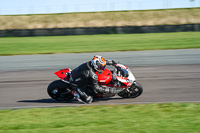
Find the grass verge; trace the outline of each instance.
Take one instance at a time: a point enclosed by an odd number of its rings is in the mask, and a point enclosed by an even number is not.
[[[152,10],[144,10],[122,11],[100,12],[78,13],[49,14],[43,15],[42,14],[30,15],[0,15],[0,29],[26,29],[47,28],[55,28],[78,27],[92,27],[115,26],[122,26],[133,25],[137,26],[146,25],[166,25],[183,24],[200,23],[200,8],[186,8],[184,9],[174,9]]]
[[[28,133],[26,132],[33,133],[39,132],[46,133],[57,133],[72,132],[81,133],[85,132],[90,133],[133,133],[131,132],[140,133],[171,133],[169,132],[178,133],[195,133],[199,132],[200,124],[200,103],[166,103],[164,104],[154,104],[132,105],[116,105],[94,106],[67,107],[55,108],[36,108],[30,109],[8,110],[0,110],[0,132],[5,133],[15,132],[16,133]]]
[[[0,55],[15,55],[36,54],[42,54],[65,53],[74,53],[97,52],[121,51],[127,51],[150,50],[154,50],[177,49],[200,48],[200,32],[178,32],[176,33],[161,33],[139,34],[121,34],[99,35],[92,35],[70,36],[62,36],[40,37],[12,37],[0,38]]]

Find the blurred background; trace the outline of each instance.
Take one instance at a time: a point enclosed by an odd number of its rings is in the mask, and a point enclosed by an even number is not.
[[[199,31],[200,15],[200,0],[100,0],[83,0],[85,1],[77,0],[72,1],[66,0],[52,0],[32,1],[20,0],[16,1],[12,0],[8,0],[6,1],[0,1],[0,37],[23,36],[44,36],[67,35],[99,34],[105,34],[138,33],[153,33],[181,31]],[[176,26],[174,27],[152,27],[139,27],[139,29],[134,27],[123,28],[119,29],[118,26],[150,26],[173,25],[180,25],[183,24],[196,24],[194,25],[184,25],[181,27]],[[102,29],[92,28],[82,29],[54,29],[57,28],[66,28],[89,27],[108,27],[111,26],[116,26],[113,28]],[[19,30],[21,31],[15,29],[44,29],[42,30]]]
[[[5,1],[1,0],[0,3],[0,15],[9,15],[30,14],[39,14],[60,13],[81,12],[88,12],[109,11],[130,10],[140,10],[159,9],[180,8],[190,8],[199,7],[200,5],[200,0],[83,0],[85,1],[77,0],[72,1],[68,0],[46,0],[36,1],[16,0],[18,1],[12,0],[7,0]]]

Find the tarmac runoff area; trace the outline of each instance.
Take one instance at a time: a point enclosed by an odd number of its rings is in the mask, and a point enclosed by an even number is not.
[[[184,49],[182,50],[172,50],[150,51],[140,51],[118,52],[94,53],[64,54],[40,55],[30,55],[8,56],[0,56],[0,109],[4,109],[11,108],[16,109],[21,108],[44,107],[52,107],[75,106],[86,106],[75,100],[67,102],[59,102],[52,99],[48,96],[46,89],[49,83],[58,79],[53,73],[58,70],[67,67],[72,69],[80,64],[89,60],[95,55],[101,55],[108,59],[114,59],[129,67],[134,74],[138,82],[142,84],[144,91],[140,97],[133,99],[123,99],[117,96],[109,98],[100,99],[89,105],[125,104],[135,104],[158,103],[181,102],[200,102],[200,49]]]

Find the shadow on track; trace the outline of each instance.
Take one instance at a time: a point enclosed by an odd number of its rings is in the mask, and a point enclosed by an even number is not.
[[[45,99],[31,100],[21,100],[16,102],[34,103],[70,103],[77,104],[75,103],[79,104],[81,103],[77,101],[79,100],[74,99],[67,101],[57,101],[53,99],[49,98],[50,99]],[[124,99],[122,98],[117,97],[113,98],[108,98],[94,99],[94,102],[106,101],[110,101]]]
[[[74,100],[64,101],[57,101],[53,99],[49,98],[50,99],[45,99],[31,100],[21,100],[16,102],[21,102],[34,103],[73,103],[78,100],[72,99]]]

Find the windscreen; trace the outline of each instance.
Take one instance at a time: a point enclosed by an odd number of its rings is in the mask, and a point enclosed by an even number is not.
[[[124,77],[128,77],[129,75],[129,73],[126,69],[122,68],[121,69],[121,75]]]

